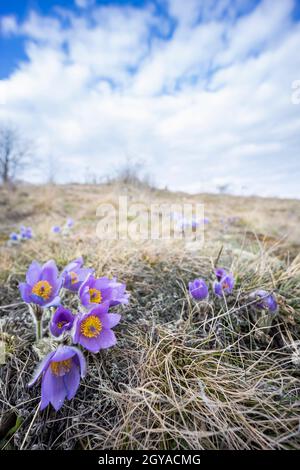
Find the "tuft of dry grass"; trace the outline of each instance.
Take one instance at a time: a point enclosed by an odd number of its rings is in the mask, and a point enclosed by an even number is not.
[[[300,267],[298,214],[299,202],[208,196],[190,196],[126,186],[126,194],[133,200],[156,201],[203,200],[210,223],[206,229],[204,247],[200,250],[182,241],[133,243],[126,241],[100,241],[95,236],[97,203],[116,200],[124,189],[112,184],[94,187],[69,186],[65,187],[19,188],[12,194],[3,194],[5,202],[1,207],[2,221],[0,228],[2,240],[20,222],[33,226],[36,238],[19,247],[9,247],[3,242],[0,248],[0,341],[6,345],[6,363],[0,366],[0,446],[4,449],[112,449],[300,449],[300,412],[299,387],[300,365]],[[131,294],[130,304],[120,309],[123,319],[116,329],[118,345],[97,355],[88,354],[88,374],[74,399],[66,403],[58,413],[49,408],[39,413],[39,387],[28,390],[27,385],[38,360],[38,352],[34,345],[33,325],[26,306],[21,302],[17,286],[32,259],[45,261],[52,256],[61,267],[79,254],[83,255],[87,265],[95,267],[98,274],[116,275],[126,283]],[[211,295],[207,302],[198,305],[187,294],[187,282],[198,275],[212,282],[212,268],[223,246],[218,263],[233,270],[237,280],[234,294],[224,299],[216,299]],[[252,308],[248,293],[259,287],[275,292],[279,303],[279,315],[257,315]],[[76,223],[73,233],[67,238],[55,237],[49,233],[51,225],[64,220],[68,216],[74,216]],[[239,215],[239,220],[233,223],[220,223],[220,218]],[[18,217],[6,217],[13,209]],[[277,224],[273,216],[280,212],[281,216]],[[71,296],[65,300],[72,306]]]

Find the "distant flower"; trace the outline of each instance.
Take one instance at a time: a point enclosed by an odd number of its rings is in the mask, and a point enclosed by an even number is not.
[[[263,310],[267,310],[271,312],[275,312],[277,309],[277,302],[275,297],[274,294],[268,292],[264,290],[257,290],[250,295],[250,298],[254,299],[258,299],[257,300],[254,305],[256,309]]]
[[[216,280],[213,285],[214,292],[217,296],[221,297],[223,294],[229,294],[232,292],[235,282],[234,278],[232,273],[227,273],[226,269],[221,268],[219,268],[215,270],[215,274],[217,278],[217,282]]]
[[[194,218],[192,218],[191,222],[190,220],[190,224],[192,228],[192,229],[196,229],[200,224],[201,223]]]
[[[84,258],[80,257],[67,265],[64,269],[62,273],[63,287],[76,293],[82,284],[86,279],[88,275],[93,273],[95,270],[87,268],[82,268],[83,263],[83,259]]]
[[[53,233],[58,234],[56,233],[61,233],[61,227],[57,225],[56,225],[52,227],[51,230]]]
[[[202,279],[195,279],[194,281],[190,282],[189,283],[189,292],[192,297],[197,300],[203,300],[208,297],[208,288],[204,280]]]
[[[75,395],[80,383],[80,377],[84,378],[86,371],[86,362],[83,355],[79,349],[70,346],[60,345],[57,350],[49,353],[40,364],[32,380],[29,384],[30,387],[36,383],[40,376],[42,377],[41,392],[41,404],[40,409],[43,410],[50,402],[57,412],[63,404],[66,397],[70,401]]]
[[[9,236],[10,241],[14,243],[18,243],[20,239],[19,235],[15,232],[12,232]]]
[[[74,220],[72,218],[68,218],[66,222],[66,227],[68,228],[72,228],[74,225]]]
[[[20,231],[20,235],[23,240],[24,238],[24,240],[33,238],[33,235],[32,228],[30,227],[21,226]]]
[[[235,223],[239,222],[240,218],[237,216],[231,216],[230,218],[229,216],[227,220],[229,224],[237,224]]]
[[[61,281],[58,275],[58,270],[54,261],[50,260],[42,266],[35,261],[32,262],[28,269],[26,276],[26,283],[20,283],[19,286],[20,292],[23,299],[26,303],[33,303],[43,307],[47,307],[57,305],[60,303],[60,299],[58,295],[61,285]]]
[[[126,285],[123,283],[118,282],[116,278],[115,277],[110,280],[110,287],[112,290],[112,298],[110,301],[110,306],[115,306],[121,304],[128,304],[129,299],[129,295],[126,291]]]
[[[125,304],[128,303],[128,295],[125,291],[126,287],[124,284],[117,282],[115,278],[111,279],[106,277],[96,278],[91,274],[82,284],[79,290],[79,295],[82,305],[88,308],[95,306],[95,304],[106,303],[110,306],[117,305],[121,303]]]
[[[56,310],[50,322],[50,331],[53,336],[58,337],[65,331],[67,331],[71,330],[75,318],[71,311],[61,306]]]
[[[118,314],[108,313],[109,304],[103,304],[96,306],[86,313],[81,313],[76,316],[75,321],[75,330],[73,339],[75,344],[79,344],[91,352],[96,353],[101,349],[105,349],[114,346],[116,343],[116,338],[114,332],[110,329],[119,323],[121,316]]]
[[[226,276],[227,272],[224,268],[216,268],[214,271],[215,274],[218,282],[220,282],[223,277]]]
[[[181,213],[175,212],[171,212],[170,214],[171,220],[176,220],[174,221],[182,220],[182,218],[183,218]]]
[[[203,223],[205,224],[209,224],[210,223],[210,219],[206,217],[203,218]]]

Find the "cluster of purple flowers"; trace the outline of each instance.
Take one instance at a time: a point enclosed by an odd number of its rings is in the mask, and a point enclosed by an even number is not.
[[[205,225],[209,223],[210,222],[208,218],[206,216],[202,219],[197,219],[194,215],[190,218],[184,217],[182,213],[174,212],[173,212],[169,215],[171,215],[171,220],[173,220],[176,224],[176,228],[179,230],[185,230],[189,228],[193,229],[194,230],[198,227],[203,224]]]
[[[57,225],[52,226],[51,231],[52,233],[57,234],[67,234],[72,229],[74,225],[74,221],[72,218],[68,218],[63,226]]]
[[[9,237],[10,242],[13,243],[18,243],[22,241],[28,240],[33,238],[33,232],[31,227],[27,227],[22,225],[20,228],[20,229],[19,233],[16,232],[12,232]]]
[[[223,268],[214,269],[215,279],[213,283],[213,291],[216,296],[221,297],[231,293],[234,287],[235,282],[234,277],[232,273],[228,272]],[[206,300],[209,296],[209,289],[205,279],[198,278],[193,281],[189,283],[189,290],[190,294],[194,299],[199,300]]]
[[[216,296],[221,297],[232,293],[235,283],[234,275],[223,268],[218,268],[214,270],[215,279],[213,283],[213,291]],[[264,290],[256,290],[249,295],[249,299],[254,308],[258,310],[265,310],[271,312],[275,312],[277,309],[277,303],[275,295]],[[199,301],[208,299],[209,295],[209,289],[205,279],[198,278],[188,283],[189,293],[194,299]]]
[[[53,259],[41,266],[36,260],[31,263],[26,275],[26,282],[20,283],[19,287],[22,298],[28,304],[38,326],[37,331],[42,332],[41,324],[44,308],[55,307],[56,309],[51,318],[49,327],[51,335],[60,342],[56,350],[49,353],[40,364],[29,386],[33,385],[41,375],[42,380],[41,393],[41,410],[51,403],[56,410],[60,409],[65,399],[73,398],[79,386],[80,378],[84,376],[86,371],[86,362],[81,350],[74,346],[76,344],[93,353],[97,353],[102,349],[110,348],[116,344],[116,338],[112,328],[119,323],[121,316],[115,313],[110,313],[110,308],[117,305],[128,303],[128,295],[125,290],[126,286],[115,279],[110,279],[106,277],[96,278],[93,269],[83,267],[83,259],[80,257],[67,265],[60,275]],[[77,294],[81,305],[75,314],[69,309],[63,306],[61,300],[61,292],[63,288]]]

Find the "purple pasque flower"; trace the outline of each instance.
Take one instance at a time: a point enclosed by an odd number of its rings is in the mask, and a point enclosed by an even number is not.
[[[274,294],[273,294],[261,289],[260,289],[250,294],[250,298],[255,299],[257,300],[254,304],[255,308],[259,309],[260,310],[267,310],[271,312],[275,312],[277,309],[278,305]]]
[[[112,297],[110,301],[110,307],[115,306],[121,304],[128,304],[129,300],[129,295],[126,291],[126,284],[124,283],[118,282],[116,277],[115,277],[110,280],[110,287],[112,290]]]
[[[66,227],[70,229],[71,228],[74,226],[74,220],[72,218],[68,218],[66,222]]]
[[[95,306],[95,304],[106,303],[108,302],[109,306],[113,306],[117,305],[121,303],[125,304],[128,303],[128,295],[125,291],[126,287],[125,284],[120,283],[116,281],[116,278],[110,279],[106,277],[96,278],[90,274],[82,284],[79,290],[79,295],[82,305],[88,308]]]
[[[42,266],[34,260],[31,264],[26,274],[26,283],[19,283],[19,289],[23,300],[27,303],[33,303],[43,307],[48,307],[58,305],[60,302],[59,291],[61,287],[61,280],[58,274],[58,270],[54,261],[50,260]]]
[[[200,222],[198,221],[193,217],[190,223],[191,226],[194,231],[200,224]]]
[[[216,268],[214,271],[216,277],[218,282],[220,282],[222,278],[226,276],[227,274],[227,270],[223,268]]]
[[[214,292],[217,296],[221,297],[224,294],[229,294],[232,292],[235,282],[235,281],[234,277],[232,273],[227,273],[227,271],[223,268],[218,268],[215,270],[215,274],[217,278],[217,282],[216,280],[213,285]]]
[[[11,232],[13,233],[10,233],[9,237],[10,241],[15,243],[19,242],[20,237],[19,236],[16,232]]]
[[[60,345],[56,350],[49,353],[43,360],[38,367],[29,385],[29,387],[35,384],[40,376],[42,377],[41,392],[41,404],[40,409],[43,410],[50,402],[57,412],[63,405],[65,398],[71,400],[74,396],[79,386],[80,378],[84,378],[86,371],[86,362],[82,353],[79,349],[70,346]]]
[[[32,228],[30,227],[21,226],[20,229],[20,233],[21,239],[27,240],[25,239],[31,239],[33,236]]]
[[[52,227],[51,230],[52,232],[56,234],[61,233],[61,227],[57,225],[56,225]]]
[[[67,265],[64,269],[62,273],[62,286],[65,288],[74,292],[77,292],[84,280],[85,281],[89,274],[93,274],[94,270],[89,268],[82,268],[83,262],[83,258],[79,257]]]
[[[75,318],[71,311],[67,309],[62,306],[60,306],[55,312],[51,319],[49,328],[52,335],[56,337],[59,337],[63,332],[71,330]]]
[[[101,349],[105,349],[114,346],[116,343],[116,338],[112,328],[118,324],[121,318],[119,314],[108,313],[109,305],[107,302],[96,306],[86,313],[80,313],[76,316],[75,321],[73,340],[76,345],[78,343],[91,352],[96,353]]]
[[[189,292],[192,297],[197,300],[203,300],[207,298],[208,296],[208,287],[206,283],[203,279],[195,279],[194,281],[190,282],[189,283]]]

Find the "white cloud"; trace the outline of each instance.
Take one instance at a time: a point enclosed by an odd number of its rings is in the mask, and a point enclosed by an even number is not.
[[[94,4],[94,0],[75,0],[75,4],[80,8],[86,8],[93,5]]]
[[[17,33],[18,29],[16,17],[13,15],[10,15],[6,16],[0,17],[0,33],[6,36]]]
[[[93,7],[88,15],[79,16],[69,11],[69,26],[63,28],[59,18],[41,17],[33,12],[23,24],[6,22],[6,33],[15,34],[21,32],[27,36],[26,50],[28,62],[20,64],[11,76],[0,81],[0,96],[5,96],[5,104],[0,107],[0,118],[17,122],[29,134],[37,140],[41,157],[47,163],[50,155],[59,165],[59,181],[83,180],[87,168],[97,176],[107,174],[129,156],[143,159],[158,183],[176,189],[199,191],[215,189],[218,184],[231,183],[233,191],[298,196],[299,166],[298,162],[299,146],[300,106],[291,105],[291,83],[300,76],[300,28],[291,18],[292,3],[266,0],[245,15],[237,17],[232,2],[220,0],[212,10],[212,2],[187,1],[172,0],[168,4],[171,13],[178,23],[170,41],[162,38],[171,28],[168,19],[158,17],[151,6],[143,9],[124,7]],[[153,37],[153,30],[160,32]]]

